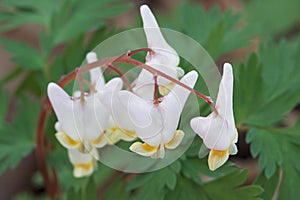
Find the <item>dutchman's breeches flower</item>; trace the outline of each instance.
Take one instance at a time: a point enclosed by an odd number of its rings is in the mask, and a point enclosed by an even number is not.
[[[218,168],[224,164],[228,159],[229,155],[233,155],[237,153],[237,148],[235,144],[238,139],[238,133],[235,126],[235,122],[233,112],[233,78],[232,67],[229,63],[225,63],[223,70],[223,76],[219,87],[219,91],[216,103],[216,107],[217,113],[215,111],[206,117],[197,117],[191,120],[191,126],[194,131],[202,138],[204,144],[210,151],[208,161],[208,163],[210,170],[214,170]]]
[[[123,108],[119,108],[120,102],[119,97],[118,99],[117,93],[121,90],[123,86],[123,81],[119,78],[114,78],[109,81],[106,85],[101,68],[95,68],[90,70],[91,82],[95,87],[98,93],[98,97],[101,102],[107,109],[109,113],[108,120],[108,125],[104,131],[104,135],[108,143],[108,144],[112,145],[116,143],[121,140],[128,141],[132,141],[136,139],[136,135],[133,130],[133,126],[128,119],[128,112]],[[98,60],[95,52],[88,53],[86,58],[88,63],[94,62]],[[118,111],[122,111],[122,116],[114,115],[115,107],[118,107]]]
[[[151,100],[148,101],[128,91],[123,91],[119,92],[119,96],[122,100],[122,104],[128,109],[129,117],[133,124],[137,135],[144,143],[136,142],[130,146],[130,150],[144,156],[150,156],[153,158],[163,158],[165,154],[165,149],[175,149],[181,142],[184,136],[184,132],[180,130],[177,130],[180,116],[186,101],[190,93],[191,92],[178,85],[176,85],[169,93],[169,94],[163,97],[160,102],[156,104]],[[180,82],[192,88],[193,88],[197,79],[198,75],[196,71],[191,71],[182,78]]]
[[[74,96],[70,97],[61,87],[54,83],[50,83],[48,86],[48,95],[58,120],[56,124],[56,137],[63,146],[68,149],[69,157],[71,162],[74,166],[74,177],[80,177],[90,175],[96,167],[95,159],[98,158],[97,148],[101,148],[107,144],[112,144],[121,139],[125,139],[129,140],[128,137],[122,137],[123,132],[121,132],[114,126],[110,120],[110,110],[99,100],[101,99],[100,94],[109,92],[120,85],[122,86],[122,80],[118,78],[111,79],[106,85],[100,68],[96,68],[90,71],[91,81],[91,85],[92,87],[90,93],[79,91],[74,92]],[[97,58],[95,53],[91,52],[87,56],[88,63],[95,62]]]
[[[85,96],[77,96],[71,97],[60,87],[54,83],[50,83],[48,86],[48,96],[58,119],[58,123],[56,126],[57,131],[56,136],[60,143],[69,150],[69,155],[74,166],[74,176],[79,177],[89,175],[94,170],[94,165],[91,159],[87,159],[93,157],[97,158],[98,154],[95,148],[102,148],[107,142],[103,134],[108,122],[108,112],[103,104],[98,100],[97,93],[83,94]],[[80,157],[86,158],[81,161]],[[78,159],[74,158],[78,155]],[[88,163],[85,162],[88,160]],[[89,155],[82,155],[87,154]]]
[[[178,67],[179,61],[179,57],[176,51],[167,43],[162,34],[154,16],[151,11],[147,5],[140,6],[140,11],[143,22],[143,26],[149,48],[152,50],[147,53],[146,59],[146,64],[176,79],[184,75],[184,71]],[[153,74],[143,68],[136,81],[136,84],[134,90],[138,95],[145,99],[153,99],[153,84]],[[174,87],[175,84],[163,77],[158,77],[158,81],[160,93],[164,96],[169,92],[170,88]]]

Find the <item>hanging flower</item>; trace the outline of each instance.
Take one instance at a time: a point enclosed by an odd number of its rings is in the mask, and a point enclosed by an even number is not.
[[[179,57],[177,53],[165,40],[162,34],[154,16],[151,11],[147,5],[140,6],[140,11],[143,22],[143,26],[149,48],[153,51],[148,52],[146,59],[146,64],[172,77],[176,79],[184,75],[184,71],[181,68],[177,67],[179,63]],[[136,93],[143,98],[148,99],[153,99],[154,87],[153,78],[153,74],[143,69],[139,75],[137,79],[136,84],[134,88]],[[159,76],[158,81],[159,86],[160,84],[159,90],[162,95],[166,95],[169,91],[175,84],[171,82],[165,78]]]
[[[119,96],[122,101],[123,106],[125,106],[129,113],[129,117],[133,124],[137,135],[144,143],[140,142],[136,142],[130,146],[130,150],[144,156],[150,156],[153,158],[163,158],[165,153],[165,149],[175,149],[181,142],[184,136],[184,132],[180,130],[176,130],[182,110],[188,97],[190,92],[181,86],[177,85],[170,91],[168,95],[164,96],[158,104],[153,103],[153,101],[148,101],[128,91],[120,91]],[[193,87],[196,81],[198,76],[197,72],[193,71],[185,75],[180,81],[190,87]]]
[[[74,176],[78,177],[90,175],[95,168],[95,161],[98,157],[97,148],[101,148],[112,141],[104,134],[107,128],[111,128],[109,121],[110,113],[106,106],[100,102],[99,93],[109,91],[117,86],[114,86],[123,82],[118,78],[113,79],[106,84],[105,84],[101,69],[100,68],[96,68],[90,71],[91,80],[91,84],[94,88],[88,93],[79,91],[75,91],[73,96],[71,97],[59,86],[54,83],[49,83],[48,88],[48,96],[56,115],[58,119],[58,123],[56,125],[56,130],[58,131],[55,135],[56,137],[63,146],[68,149],[70,159],[74,167]],[[89,63],[96,61],[97,59],[96,55],[92,52],[87,55],[87,59]]]
[[[106,85],[101,68],[95,68],[90,70],[91,82],[95,87],[99,94],[98,97],[101,102],[107,109],[109,113],[108,119],[108,123],[106,129],[104,130],[104,134],[109,145],[115,144],[121,140],[128,141],[132,141],[136,139],[136,135],[134,131],[133,126],[128,119],[128,112],[122,108],[121,109],[122,115],[114,115],[114,108],[113,104],[116,105],[120,104],[120,100],[116,94],[121,90],[123,86],[123,81],[119,78],[112,78]],[[97,55],[95,52],[88,53],[86,58],[88,63],[94,62],[98,60]]]
[[[233,94],[233,78],[232,67],[229,63],[225,63],[223,70],[223,76],[219,87],[219,91],[217,99],[216,104],[217,113],[213,112],[206,117],[197,117],[191,120],[191,126],[194,131],[203,139],[204,144],[210,151],[208,159],[208,163],[210,170],[215,170],[224,164],[228,159],[229,155],[233,155],[237,153],[237,148],[235,144],[238,139],[238,133],[235,126],[235,122],[233,112],[232,98]]]

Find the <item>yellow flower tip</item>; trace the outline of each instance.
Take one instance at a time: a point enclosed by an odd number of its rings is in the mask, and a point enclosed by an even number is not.
[[[173,138],[169,142],[165,144],[165,147],[168,149],[173,149],[177,148],[182,141],[184,137],[185,133],[181,130],[176,130],[176,131]]]
[[[209,169],[212,171],[214,171],[220,167],[227,161],[229,157],[229,153],[228,149],[226,150],[211,150],[209,155],[208,162]]]
[[[171,82],[166,85],[160,85],[159,88],[159,92],[162,96],[166,96],[170,91],[176,84],[173,82]]]
[[[149,156],[153,155],[157,150],[159,148],[156,146],[152,146],[146,143],[136,142],[134,143],[128,148],[132,151],[140,155],[145,156]]]
[[[92,141],[91,140],[91,145],[96,147],[99,148],[100,148],[104,146],[108,143],[106,136],[103,134],[102,133],[99,137]]]
[[[94,169],[94,160],[92,159],[91,161],[87,163],[83,163],[74,165],[74,168],[73,173],[74,177],[80,178],[81,177],[89,176],[93,173]]]
[[[79,147],[81,144],[81,142],[79,141],[77,141],[73,139],[64,132],[57,132],[55,135],[58,140],[64,147],[68,149],[73,148]]]
[[[137,137],[135,131],[131,131],[123,129],[117,126],[110,128],[105,130],[105,135],[109,145],[113,145],[120,141],[121,140],[128,141],[132,141]]]
[[[123,133],[127,136],[133,138],[134,140],[137,136],[135,131],[131,131],[123,129],[120,129],[122,132]]]

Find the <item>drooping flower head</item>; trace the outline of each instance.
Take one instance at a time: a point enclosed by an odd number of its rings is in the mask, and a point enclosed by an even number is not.
[[[140,142],[136,142],[130,146],[130,150],[144,156],[150,156],[153,158],[163,158],[165,153],[165,149],[175,149],[181,142],[184,136],[184,132],[180,130],[176,130],[178,125],[181,112],[190,93],[191,92],[178,85],[176,85],[169,93],[169,94],[163,97],[158,105],[154,104],[152,100],[146,100],[128,91],[123,91],[119,92],[119,96],[123,104],[128,110],[129,116],[135,127],[136,134],[144,143]],[[191,71],[182,78],[180,82],[188,86],[193,88],[198,76],[197,72]]]
[[[162,34],[154,16],[151,11],[147,5],[140,6],[140,11],[143,22],[143,26],[147,41],[149,47],[152,51],[148,52],[146,59],[146,64],[172,77],[176,79],[184,75],[184,71],[178,67],[179,61],[179,57],[176,51],[167,43]],[[153,83],[153,74],[143,69],[139,75],[136,82],[135,91],[137,94],[146,99],[153,99],[153,94],[154,90]],[[160,93],[165,96],[168,93],[169,89],[173,87],[175,84],[162,77],[158,77],[158,83],[160,86]]]
[[[233,112],[233,78],[232,67],[229,63],[225,63],[223,69],[223,75],[220,83],[219,90],[216,102],[216,107],[217,113],[213,112],[206,117],[196,117],[191,120],[191,126],[194,131],[202,138],[204,144],[210,151],[208,161],[209,169],[214,170],[223,165],[228,159],[229,155],[233,155],[237,153],[237,148],[235,144],[238,138],[238,133],[235,126],[235,122]]]
[[[48,88],[48,96],[58,120],[56,124],[56,137],[63,146],[68,149],[70,161],[74,166],[74,176],[79,177],[90,175],[96,167],[95,159],[98,158],[97,148],[101,148],[107,144],[112,144],[123,138],[111,140],[110,139],[114,133],[121,134],[115,129],[110,132],[111,127],[110,116],[110,112],[107,108],[101,101],[100,95],[106,92],[110,92],[113,88],[117,88],[120,84],[122,87],[122,80],[118,78],[111,79],[106,85],[100,68],[95,68],[90,71],[91,85],[95,88],[88,93],[81,91],[76,91],[73,96],[69,96],[61,87],[54,83],[49,83]],[[87,55],[88,64],[97,60],[97,55],[92,52]],[[108,135],[104,134],[108,131]]]

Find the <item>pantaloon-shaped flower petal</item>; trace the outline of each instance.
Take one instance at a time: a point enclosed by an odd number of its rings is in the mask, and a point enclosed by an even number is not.
[[[143,22],[143,27],[146,35],[148,46],[152,51],[147,54],[146,59],[146,64],[172,77],[176,79],[184,74],[184,72],[181,68],[177,67],[179,63],[179,57],[177,53],[165,40],[162,34],[154,16],[148,6],[144,5],[140,7],[140,10]],[[143,69],[139,75],[134,89],[137,94],[146,99],[153,99],[154,85],[153,79],[153,75],[148,71]],[[158,77],[158,84],[164,86],[170,84],[170,81],[162,77]],[[161,89],[162,95],[166,95],[169,90]]]
[[[216,169],[225,163],[229,156],[237,153],[237,149],[235,144],[237,141],[238,135],[237,131],[235,127],[235,123],[233,113],[233,106],[232,102],[233,94],[233,79],[232,66],[225,62],[223,72],[223,76],[219,87],[219,91],[216,103],[216,108],[218,113],[212,112],[209,116],[205,117],[197,117],[191,120],[191,127],[203,140],[204,145],[211,150],[209,156],[209,167],[212,171]]]
[[[190,93],[188,90],[178,85],[176,85],[170,92],[168,95],[163,98],[162,102],[157,105],[153,104],[153,102],[145,100],[138,96],[128,91],[120,91],[119,96],[123,104],[128,110],[130,118],[134,124],[137,136],[146,143],[135,143],[129,148],[133,151],[141,155],[150,155],[153,157],[164,157],[164,147],[171,149],[173,149],[177,147],[183,138],[184,134],[182,131],[176,131],[181,113],[185,103]],[[193,71],[185,75],[180,82],[190,87],[194,87],[198,76],[197,72]]]
[[[48,86],[48,94],[50,101],[57,116],[60,125],[63,132],[68,135],[71,139],[75,141],[79,141],[83,142],[96,140],[103,132],[107,124],[108,116],[108,112],[105,107],[98,99],[94,93],[92,93],[85,97],[84,103],[77,98],[71,98],[64,90],[54,83],[50,83]]]
[[[98,157],[98,153],[96,149],[94,147],[93,150],[91,152],[87,153],[83,153],[79,151],[76,149],[69,149],[68,152],[69,158],[74,167],[73,174],[76,177],[82,177],[91,175],[96,168],[97,166],[96,160],[94,159]]]

